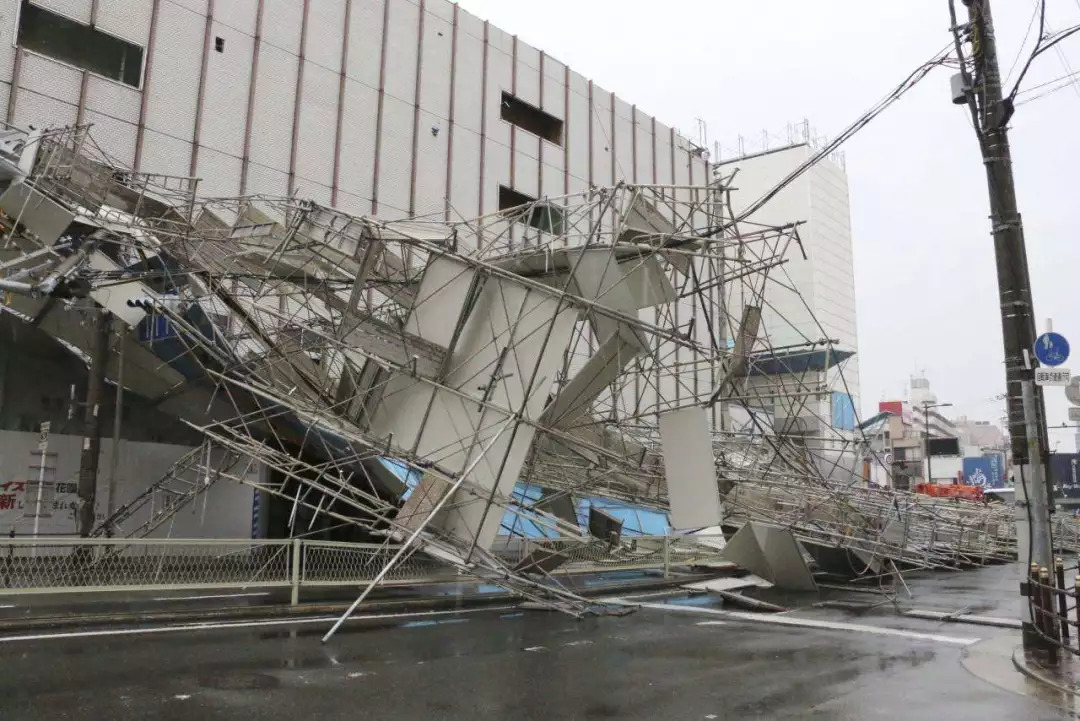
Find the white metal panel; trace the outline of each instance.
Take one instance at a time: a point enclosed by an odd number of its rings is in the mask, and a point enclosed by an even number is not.
[[[486,124],[487,137],[508,147],[510,143],[510,134],[511,124],[501,119],[501,95],[503,91],[510,92],[512,84],[512,75],[513,67],[511,55],[501,51],[494,45],[489,45],[488,52],[488,69],[487,86],[485,90],[487,103],[486,110],[487,119]]]
[[[131,167],[134,161],[134,153],[137,128],[135,124],[124,122],[88,109],[84,112],[84,122],[92,124],[91,134],[95,142],[112,160],[125,167]]]
[[[432,17],[449,22],[453,21],[455,3],[450,0],[426,0],[425,5],[426,12]]]
[[[615,148],[616,170],[615,181],[632,181],[634,170],[634,131],[632,123],[632,107],[620,98],[615,97],[615,123],[613,139]]]
[[[309,3],[305,57],[309,61],[336,72],[340,70],[346,0],[318,0]]]
[[[545,154],[545,160],[542,173],[542,186],[539,193],[543,197],[556,197],[564,195],[565,185],[565,176],[562,164],[562,153],[558,154],[556,158],[552,158],[558,163],[548,163],[547,159],[550,154]]]
[[[377,215],[389,218],[403,217],[408,214],[412,167],[412,134],[414,110],[410,103],[403,102],[387,94],[384,101],[379,167]]]
[[[636,174],[637,182],[645,184],[652,183],[652,159],[654,147],[654,141],[652,133],[652,118],[637,109],[635,117],[635,130],[637,153]]]
[[[589,126],[591,122],[588,97],[572,90],[570,97],[570,103],[564,127],[564,142],[568,144],[569,157],[568,169],[571,174],[584,180],[588,180],[589,156],[590,152],[589,143]]]
[[[11,83],[13,74],[16,38],[16,26],[14,20],[14,10],[4,16],[0,22],[0,81]]]
[[[516,154],[514,180],[514,189],[532,197],[537,197],[541,196],[539,185],[539,162],[536,157],[520,150]],[[519,136],[519,149],[522,144],[520,135],[525,135],[522,132]],[[538,139],[532,138],[534,142],[538,144]]]
[[[419,216],[435,213],[442,213],[445,208],[446,186],[446,170],[449,147],[449,136],[444,130],[436,136],[431,134],[431,127],[440,122],[440,118],[425,112],[421,112],[417,149],[417,172],[415,213]]]
[[[519,40],[517,44],[516,87],[516,96],[521,99],[535,106],[540,107],[540,51]]]
[[[204,92],[204,109],[201,120],[200,145],[238,157],[243,155],[244,135],[251,78],[251,61],[254,42],[253,38],[215,20],[212,27],[213,36],[225,39],[225,52],[219,53],[212,50],[209,54]]]
[[[366,215],[370,213],[371,205],[371,201],[370,197],[363,197],[350,193],[342,191],[339,186],[335,207],[343,212],[355,215]]]
[[[287,172],[252,163],[249,166],[246,192],[250,194],[265,194],[275,196],[283,196],[287,195],[288,177]]]
[[[416,73],[419,47],[419,7],[410,0],[393,0],[390,6],[387,46],[385,89],[388,94],[400,100],[412,103],[415,96]]]
[[[207,13],[209,0],[163,0],[172,3],[178,6],[185,8],[205,17]],[[215,14],[219,14],[216,7]],[[230,1],[228,5],[234,4]]]
[[[489,43],[492,48],[508,57],[513,55],[513,36],[500,28],[492,24],[489,27]]]
[[[565,66],[549,56],[545,58],[543,79],[543,110],[555,117],[565,121],[566,117],[565,112],[566,99],[565,94]]]
[[[456,259],[435,256],[424,271],[413,308],[406,321],[404,330],[448,350],[453,343],[454,332],[476,273],[467,265]]]
[[[422,109],[442,119],[448,119],[450,102],[450,82],[452,51],[452,25],[445,20],[429,13],[425,19],[422,62],[420,104]],[[473,82],[468,78],[459,77],[459,82]]]
[[[32,4],[45,8],[49,10],[88,25],[91,18],[91,11],[93,0],[33,0]],[[13,7],[16,3],[12,2]]]
[[[263,6],[262,39],[264,44],[268,43],[293,55],[298,55],[300,45],[304,3],[299,0],[263,0]]]
[[[227,196],[234,196],[240,193],[240,180],[242,165],[242,159],[205,147],[200,149],[196,173],[200,180],[198,191],[200,195],[216,197]]]
[[[484,203],[485,212],[490,212],[498,209],[496,199],[499,185],[511,186],[510,171],[510,151],[509,147],[496,142],[489,137],[486,142],[485,156]]]
[[[350,16],[349,47],[347,62],[347,75],[371,88],[379,89],[380,65],[385,0],[353,0]]]
[[[158,30],[154,48],[153,71],[149,86],[144,91],[148,93],[146,127],[180,138],[191,138],[194,130],[205,25],[205,17],[170,2],[162,2],[159,7]]]
[[[36,127],[54,127],[72,125],[76,122],[77,109],[76,105],[67,103],[24,89],[20,89],[17,94],[14,116],[14,124],[21,127],[32,125]]]
[[[370,202],[374,169],[377,104],[378,92],[360,83],[347,78],[344,102],[344,117],[340,153],[339,188],[347,193],[369,200],[369,204],[362,209],[364,214],[371,213]]]
[[[300,118],[296,164],[297,176],[329,187],[333,185],[334,149],[339,91],[339,73],[309,62],[305,68],[300,107]]]
[[[593,163],[593,183],[599,186],[610,185],[614,183],[612,164],[612,143],[613,133],[611,125],[611,112],[612,94],[594,86],[593,95],[592,127],[593,137],[592,155]]]
[[[313,201],[321,205],[329,206],[331,201],[332,193],[332,187],[301,178],[297,178],[294,192],[298,197]]]
[[[187,175],[190,170],[192,146],[190,142],[165,135],[153,130],[147,129],[144,133],[140,171],[170,175]],[[197,174],[205,178],[209,182],[217,182],[204,173],[204,155],[215,152],[204,148],[200,153],[200,160]],[[200,192],[204,192],[204,183],[200,183]],[[233,193],[238,193],[238,187]]]
[[[228,0],[228,2],[219,2],[215,4],[214,13],[214,21],[230,28],[235,32],[251,36],[255,34],[258,5],[258,0]],[[232,50],[227,39],[225,53],[230,55]],[[243,56],[237,54],[237,58]]]
[[[96,25],[100,30],[141,46],[145,48],[148,44],[153,2],[118,2],[114,0],[113,2],[98,2]]]
[[[453,141],[450,199],[452,220],[477,217],[480,213],[480,199],[479,194],[480,172],[479,160],[481,143],[479,135],[459,126],[455,131]]]
[[[670,185],[674,183],[673,179],[671,159],[671,141],[670,128],[660,123],[657,123],[655,136],[656,148],[656,166],[657,183],[663,185]]]
[[[467,129],[479,134],[481,128],[483,88],[480,80],[483,73],[484,45],[482,39],[464,31],[464,22],[466,17],[471,17],[464,13],[459,13],[459,28],[456,61],[455,108],[455,124],[460,129]]]
[[[539,158],[540,148],[542,141],[538,136],[534,135],[523,129],[517,127],[514,144],[517,154],[535,160]],[[545,141],[543,141],[546,146],[545,152],[553,154],[556,153],[561,153],[561,149]]]
[[[290,54],[277,47],[263,43],[260,53],[252,126],[251,159],[258,163],[287,172],[290,158],[298,57]]]
[[[27,51],[23,57],[23,62],[18,86],[61,101],[77,105],[81,88],[82,72],[72,67]]]
[[[102,113],[130,123],[137,123],[142,95],[140,91],[121,83],[105,79],[92,74],[88,77],[87,88],[86,107],[94,109]]]

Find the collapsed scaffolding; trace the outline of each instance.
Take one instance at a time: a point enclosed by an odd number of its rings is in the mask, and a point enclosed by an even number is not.
[[[29,134],[11,127],[0,136],[4,237],[0,261],[7,308],[79,352],[90,353],[92,335],[73,313],[57,313],[57,306],[107,310],[121,328],[107,372],[114,381],[122,353],[125,388],[200,431],[205,442],[99,525],[94,533],[144,537],[222,482],[244,483],[290,504],[289,535],[339,527],[399,548],[357,604],[398,561],[420,552],[467,575],[577,615],[591,607],[550,573],[584,548],[629,549],[617,522],[594,508],[586,528],[574,512],[577,498],[608,499],[668,513],[673,531],[714,544],[700,529],[763,526],[796,539],[821,567],[851,577],[897,576],[904,569],[977,565],[1016,557],[1015,529],[1009,511],[971,503],[951,503],[867,485],[862,463],[880,462],[857,432],[837,430],[822,417],[820,401],[852,352],[824,333],[779,348],[769,341],[770,291],[794,292],[783,265],[801,246],[798,223],[767,227],[733,215],[731,177],[700,187],[619,184],[469,219],[391,221],[355,216],[294,197],[200,198],[197,180],[130,172],[100,154],[84,126]],[[522,557],[508,512],[550,538]]]

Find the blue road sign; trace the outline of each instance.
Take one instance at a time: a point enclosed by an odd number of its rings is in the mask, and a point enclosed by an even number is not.
[[[1060,366],[1069,358],[1070,348],[1068,341],[1061,335],[1052,331],[1041,335],[1037,338],[1034,347],[1035,356],[1042,365],[1050,367]]]

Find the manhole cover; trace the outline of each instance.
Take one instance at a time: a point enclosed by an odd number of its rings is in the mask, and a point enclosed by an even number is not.
[[[199,682],[201,687],[222,690],[260,690],[280,687],[280,681],[276,677],[265,674],[227,674],[213,677],[201,678]]]

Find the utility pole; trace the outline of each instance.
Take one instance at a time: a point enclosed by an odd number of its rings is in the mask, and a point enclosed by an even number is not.
[[[1005,356],[1009,431],[1014,465],[1019,466],[1021,483],[1017,495],[1017,521],[1031,524],[1031,561],[1053,569],[1048,482],[1050,478],[1045,408],[1041,389],[1034,385],[1035,360],[1032,356],[1036,331],[1022,221],[1017,205],[1007,126],[1014,109],[1011,99],[1004,98],[990,0],[962,0],[968,12],[967,24],[957,22],[955,0],[950,0],[956,48],[963,62],[963,41],[971,40],[973,73],[961,62],[964,96],[953,101],[967,104],[972,115],[987,176],[992,228],[996,259]],[[1025,602],[1025,643],[1034,638],[1028,606]],[[1026,534],[1017,529],[1022,548],[1027,543]],[[1028,560],[1023,553],[1020,560],[1026,567]]]
[[[77,530],[80,537],[88,537],[94,526],[96,491],[101,437],[100,410],[109,356],[109,341],[112,323],[112,313],[95,309],[91,314],[95,319],[95,336],[90,365],[84,408],[83,440],[77,489],[78,499]]]

